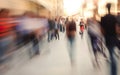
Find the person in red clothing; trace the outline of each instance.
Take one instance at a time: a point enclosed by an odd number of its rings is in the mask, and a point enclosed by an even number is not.
[[[80,25],[80,30],[81,38],[83,38],[84,26],[84,22],[82,18],[79,25]]]
[[[118,72],[117,68],[118,69],[117,67],[118,65],[117,66],[117,61],[115,57],[115,49],[113,48],[117,47],[120,51],[120,45],[118,41],[115,41],[119,39],[118,38],[116,32],[116,23],[118,27],[119,23],[119,22],[116,18],[116,16],[111,13],[111,8],[112,4],[111,3],[107,3],[106,5],[107,11],[108,9],[108,14],[104,15],[106,16],[101,17],[101,23],[100,21],[101,25],[101,29],[102,28],[104,33],[103,33],[105,40],[105,44],[108,50],[109,54],[110,62],[111,60],[110,69],[111,70],[110,73],[111,71],[110,75],[119,75],[117,74]]]
[[[11,34],[11,32],[13,29],[15,25],[14,20],[13,18],[8,16],[9,12],[9,10],[7,9],[2,9],[0,12],[0,38],[4,37],[10,34]]]
[[[8,13],[9,15],[9,10],[7,9],[1,9],[0,12],[0,63],[2,61],[2,57],[3,57],[5,53],[9,52],[10,48],[11,50],[11,45],[13,45],[14,35],[13,37],[14,33],[14,26],[15,26],[13,18],[9,17]]]

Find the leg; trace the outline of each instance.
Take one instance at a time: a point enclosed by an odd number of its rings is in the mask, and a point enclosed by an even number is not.
[[[117,68],[116,61],[113,55],[114,55],[114,52],[113,48],[109,47],[108,47],[110,55],[111,65],[111,75],[117,75]]]
[[[57,29],[57,35],[59,41],[59,33]]]
[[[81,39],[83,39],[83,31],[81,31]]]
[[[31,35],[33,44],[33,49],[36,55],[39,54],[39,42],[34,33]]]
[[[51,34],[52,36],[50,29],[48,32],[48,42],[50,42],[51,38]]]
[[[55,37],[57,40],[57,30],[55,30]]]
[[[58,36],[58,41],[59,39],[59,33],[57,34]]]

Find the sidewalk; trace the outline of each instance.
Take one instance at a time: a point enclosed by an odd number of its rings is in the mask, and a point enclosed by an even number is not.
[[[110,75],[109,72],[109,65],[104,59],[100,57],[99,60],[101,68],[101,69],[94,68],[92,62],[92,56],[88,47],[87,33],[85,32],[84,38],[82,41],[81,39],[78,31],[76,38],[76,45],[74,51],[74,59],[75,65],[72,67],[71,65],[69,56],[67,48],[67,41],[64,33],[60,33],[60,40],[54,40],[49,43],[48,44],[47,40],[45,41],[42,47],[41,54],[35,57],[28,62],[27,62],[23,65],[12,70],[6,73],[5,75]]]

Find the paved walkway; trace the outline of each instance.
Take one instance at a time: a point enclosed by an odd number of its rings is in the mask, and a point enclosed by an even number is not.
[[[100,57],[99,60],[101,68],[99,69],[94,68],[92,62],[93,56],[90,51],[88,46],[89,42],[88,44],[89,41],[87,37],[87,35],[86,31],[83,39],[81,39],[79,34],[77,30],[76,42],[75,44],[74,55],[74,63],[76,63],[72,66],[71,67],[70,58],[68,53],[68,49],[67,45],[68,43],[64,33],[60,33],[60,40],[54,40],[49,43],[47,41],[43,43],[42,47],[41,54],[35,57],[28,62],[27,62],[23,65],[21,67],[17,67],[14,69],[6,73],[5,75],[110,75],[109,72],[109,65],[105,60],[104,58]]]

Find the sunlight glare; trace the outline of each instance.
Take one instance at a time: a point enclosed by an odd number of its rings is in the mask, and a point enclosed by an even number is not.
[[[78,12],[80,12],[80,9],[83,2],[83,0],[64,0],[64,9],[66,14],[68,15],[72,15]]]

